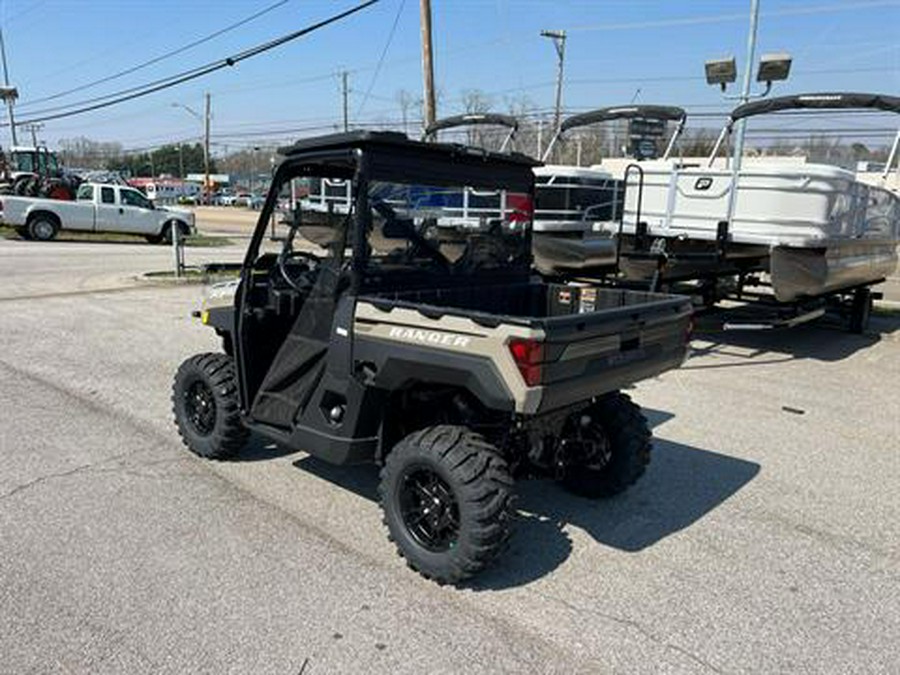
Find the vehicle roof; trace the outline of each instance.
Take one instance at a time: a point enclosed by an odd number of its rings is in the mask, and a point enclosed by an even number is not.
[[[410,139],[402,133],[379,131],[354,131],[299,140],[292,146],[278,150],[286,157],[283,165],[287,171],[294,165],[304,169],[315,167],[325,171],[333,171],[336,176],[350,178],[354,170],[361,169],[376,180],[403,183],[411,182],[436,185],[462,185],[529,192],[533,187],[533,167],[542,166],[540,162],[520,153],[500,153],[459,144],[431,143]],[[361,162],[357,152],[366,158]]]
[[[279,148],[278,152],[288,158],[298,156],[308,152],[335,150],[369,149],[374,150],[414,150],[419,153],[426,159],[443,159],[462,156],[473,156],[508,165],[517,165],[530,168],[541,165],[539,161],[520,153],[499,153],[460,144],[436,143],[428,143],[408,138],[404,133],[387,131],[352,131],[302,139],[289,146]]]

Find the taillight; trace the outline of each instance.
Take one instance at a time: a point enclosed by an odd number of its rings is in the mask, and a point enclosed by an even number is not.
[[[543,345],[540,341],[532,339],[517,339],[509,341],[509,349],[524,379],[527,386],[538,386],[541,381],[543,356],[544,352]]]

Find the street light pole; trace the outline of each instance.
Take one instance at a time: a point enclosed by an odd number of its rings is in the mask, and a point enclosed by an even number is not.
[[[756,45],[759,9],[759,0],[751,0],[751,11],[750,24],[747,42],[747,53],[740,102],[745,105],[750,99],[750,92]],[[735,173],[741,169],[745,136],[746,120],[742,119],[737,122],[733,159],[733,165]]]
[[[204,134],[204,168],[205,170],[204,195],[209,203],[210,187],[210,132],[211,102],[210,93],[206,91],[205,98],[205,111]]]
[[[202,195],[208,198],[209,194],[210,176],[210,130],[211,106],[210,95],[207,91],[205,95],[205,113],[202,117],[197,111],[184,104],[176,102],[171,103],[172,107],[178,107],[183,109],[195,118],[203,123],[204,127],[203,141],[204,157],[204,165],[205,177]],[[182,165],[182,175],[184,174]]]
[[[557,31],[543,30],[540,34],[544,37],[552,38],[558,57],[558,68],[556,88],[555,110],[554,117],[554,133],[558,132],[560,123],[561,109],[561,101],[564,66],[564,62],[566,35],[565,31]]]

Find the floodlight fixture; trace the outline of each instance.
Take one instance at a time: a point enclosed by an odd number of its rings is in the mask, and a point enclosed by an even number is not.
[[[6,87],[0,87],[0,100],[13,101],[17,99],[19,95],[16,87],[4,86]]]
[[[735,82],[737,75],[735,57],[728,57],[728,58],[709,60],[705,62],[706,79],[708,84],[713,85],[719,85],[724,92],[727,84]]]
[[[782,81],[787,79],[789,75],[792,62],[792,57],[787,53],[782,52],[778,53],[765,54],[761,56],[756,81],[770,83],[776,81]]]

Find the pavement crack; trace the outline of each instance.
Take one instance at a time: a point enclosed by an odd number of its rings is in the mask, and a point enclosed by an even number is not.
[[[639,621],[603,612],[592,608],[580,606],[570,601],[555,595],[535,590],[536,594],[548,600],[556,602],[578,613],[589,614],[607,620],[634,630],[661,647],[674,651],[688,658],[705,669],[722,675],[726,672],[692,652],[659,636]]]
[[[113,456],[101,460],[80,465],[69,470],[56,472],[44,475],[27,482],[19,485],[0,495],[0,501],[3,501],[19,493],[40,485],[52,480],[68,477],[124,458],[139,451],[133,450]]]

